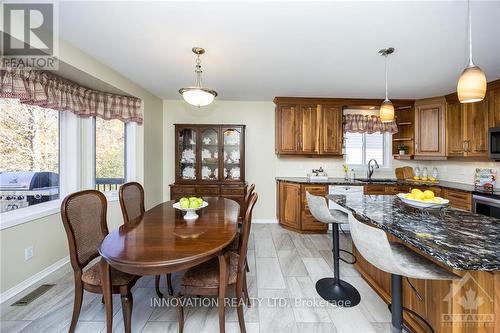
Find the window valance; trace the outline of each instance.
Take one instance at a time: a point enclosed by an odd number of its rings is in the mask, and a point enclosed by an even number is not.
[[[397,125],[395,121],[385,123],[380,121],[380,117],[373,115],[351,114],[343,115],[344,132],[357,133],[364,133],[371,134],[376,132],[385,133],[389,133],[394,134],[398,132]]]
[[[35,105],[62,111],[69,111],[81,117],[87,117],[96,116],[107,120],[112,119],[118,119],[124,122],[135,122],[142,125],[143,119],[141,107],[142,101],[138,98],[114,94],[90,89],[71,81],[67,80],[48,72],[37,70],[15,69],[9,68],[0,70],[0,98],[14,98],[18,99],[23,103]]]

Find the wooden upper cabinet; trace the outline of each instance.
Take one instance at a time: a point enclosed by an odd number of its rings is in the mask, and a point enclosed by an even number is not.
[[[308,156],[323,155],[341,155],[342,133],[342,109],[341,105],[327,104],[323,105],[319,103],[298,101],[296,104],[290,103],[277,103],[275,120],[276,120],[275,128],[276,142],[275,152],[279,155],[304,155]]]
[[[446,107],[446,136],[447,156],[464,156],[465,151],[465,147],[463,127],[463,119],[462,114],[461,105],[457,100],[452,103],[448,103]]]
[[[299,151],[306,154],[311,153],[317,153],[319,149],[319,114],[319,105],[299,105],[299,111],[300,115],[298,125],[299,123],[298,137]]]
[[[420,100],[415,102],[415,156],[443,157],[446,156],[445,141],[446,143],[445,132],[445,114],[446,102],[444,98],[434,98],[430,99]]]
[[[277,134],[277,138],[278,154],[294,154],[298,152],[299,148],[299,143],[298,126],[300,115],[297,106],[293,105],[278,105],[277,112],[278,113],[277,120],[277,126],[276,130]]]
[[[500,127],[500,80],[497,84],[487,91],[488,105],[488,121],[489,127]]]
[[[474,103],[462,104],[463,122],[465,145],[465,156],[488,157],[488,151],[488,100],[486,97],[483,101]]]
[[[322,105],[320,112],[321,113],[320,120],[320,144],[319,151],[320,155],[342,155],[342,141],[343,137],[342,120],[342,107],[339,105]]]

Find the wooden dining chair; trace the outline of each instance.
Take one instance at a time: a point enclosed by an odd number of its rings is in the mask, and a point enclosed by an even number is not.
[[[141,184],[136,182],[129,182],[122,185],[119,190],[119,199],[122,212],[123,218],[125,224],[129,223],[143,216],[145,212],[144,199],[144,190]],[[160,275],[155,275],[155,287],[158,297],[163,298],[163,295],[160,290]],[[171,276],[170,272],[166,277],[169,295],[173,295]]]
[[[234,251],[238,251],[238,250],[240,246],[240,238],[241,228],[243,220],[241,217],[238,221],[239,225],[239,231],[237,235],[232,243],[229,247],[230,250]],[[245,206],[243,207],[248,207],[251,196],[254,193],[255,189],[255,184],[251,184],[248,188],[244,199]],[[250,271],[248,265],[246,265],[246,269],[248,273]]]
[[[99,257],[99,247],[102,241],[108,233],[106,217],[107,209],[107,199],[101,192],[94,190],[85,190],[68,195],[61,204],[61,215],[68,241],[71,265],[74,273],[75,293],[73,312],[69,332],[74,332],[81,309],[84,290],[93,293],[102,294],[101,273],[99,262],[89,265],[94,259]],[[123,317],[126,333],[131,331],[131,317],[133,305],[131,289],[139,277],[115,270],[111,267],[112,293],[121,295]]]
[[[258,197],[258,193],[253,193],[250,197],[246,210],[245,216],[243,220],[240,236],[241,241],[238,253],[230,251],[226,253],[229,257],[228,274],[228,279],[227,283],[228,287],[234,286],[238,304],[237,311],[240,329],[240,332],[246,332],[243,313],[242,300],[249,304],[249,300],[246,276],[246,268],[247,264],[246,257],[252,218],[252,212]],[[176,296],[178,301],[176,305],[179,324],[179,332],[182,333],[184,324],[184,312],[180,298],[190,295],[201,296],[211,296],[218,295],[219,289],[219,266],[218,259],[216,258],[194,267],[187,270],[183,276],[181,286],[181,292]],[[224,304],[219,304],[222,309],[222,313],[224,313]]]

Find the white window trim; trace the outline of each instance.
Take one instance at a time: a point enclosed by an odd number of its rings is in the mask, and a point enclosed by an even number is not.
[[[136,180],[136,167],[135,163],[136,159],[137,125],[135,122],[125,123],[125,129],[127,138],[125,150],[126,152],[126,173],[125,177],[127,182]],[[83,177],[88,180],[85,187],[93,189],[95,185],[95,135],[94,118],[90,118],[86,125],[87,138],[90,143],[90,149],[86,149],[85,158],[85,168],[89,173]],[[109,202],[118,201],[119,199],[119,195],[117,190],[107,191],[103,192]]]
[[[60,161],[59,166],[59,199],[35,205],[20,209],[2,213],[0,215],[0,231],[9,228],[51,215],[57,214],[60,210],[60,206],[63,199],[66,195],[79,189],[80,185],[79,177],[80,173],[80,118],[70,112],[59,112],[60,121],[59,136],[60,134],[59,157]]]
[[[392,167],[392,134],[388,133],[385,133],[383,138],[384,142],[384,157],[383,166],[376,170],[383,172],[388,172],[393,170]],[[355,172],[367,172],[368,168],[366,164],[348,164],[348,169],[354,169]],[[365,144],[364,140],[362,144]]]

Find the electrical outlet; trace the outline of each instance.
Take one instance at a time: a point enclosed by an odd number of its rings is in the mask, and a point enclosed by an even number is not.
[[[33,256],[34,255],[33,246],[28,246],[30,247],[25,248],[24,252],[25,256],[25,261],[30,260]]]

